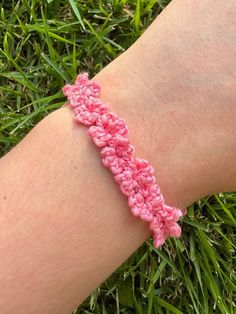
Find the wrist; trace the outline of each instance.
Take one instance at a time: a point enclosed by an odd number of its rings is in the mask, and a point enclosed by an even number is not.
[[[183,129],[184,120],[180,113],[173,110],[162,111],[166,104],[166,99],[160,100],[156,94],[151,93],[145,83],[141,80],[133,73],[126,71],[122,72],[122,65],[119,64],[111,69],[107,68],[93,78],[101,84],[101,97],[104,102],[108,104],[112,111],[116,113],[125,119],[129,128],[129,137],[136,150],[136,156],[142,158],[147,159],[155,169],[155,176],[163,194],[167,204],[181,208],[184,208],[202,196],[200,193],[205,193],[200,188],[200,183],[197,179],[200,175],[200,168],[195,164],[196,158],[194,148],[185,127]],[[125,82],[123,74],[125,72]]]

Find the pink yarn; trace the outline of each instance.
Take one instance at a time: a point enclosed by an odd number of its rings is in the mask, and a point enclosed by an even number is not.
[[[99,98],[100,88],[99,84],[88,79],[88,73],[83,73],[78,75],[74,85],[65,85],[63,92],[67,97],[69,106],[73,107],[75,121],[90,127],[88,133],[91,137],[96,145],[101,148],[101,155],[103,165],[111,170],[114,175],[114,179],[118,183],[123,194],[127,196],[129,205],[131,208],[133,215],[139,217],[144,220],[150,222],[150,228],[153,232],[154,246],[159,247],[164,243],[167,237],[179,237],[181,234],[181,229],[177,222],[185,212],[177,208],[166,205],[159,186],[155,183],[154,170],[147,160],[134,157],[135,148],[130,144],[128,137],[128,128],[126,125],[125,120],[113,113],[108,111],[108,107]]]

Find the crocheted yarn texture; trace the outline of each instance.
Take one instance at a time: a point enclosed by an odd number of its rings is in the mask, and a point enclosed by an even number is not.
[[[164,243],[167,237],[179,237],[181,234],[181,229],[177,222],[183,214],[182,210],[165,204],[163,196],[153,174],[154,170],[147,160],[134,157],[134,148],[130,143],[128,137],[128,128],[124,119],[109,111],[107,105],[103,103],[99,97],[100,87],[98,83],[88,79],[88,73],[83,73],[78,75],[74,85],[64,85],[63,92],[68,100],[68,105],[73,108],[75,121],[89,127],[88,132],[97,147],[101,147],[100,151],[103,165],[111,170],[114,175],[114,179],[119,184],[121,192],[126,195],[133,214],[150,223],[150,228],[153,233],[154,246],[159,247]]]

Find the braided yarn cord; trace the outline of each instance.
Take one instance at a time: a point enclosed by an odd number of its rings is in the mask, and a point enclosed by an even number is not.
[[[158,248],[164,243],[167,237],[180,237],[181,233],[181,229],[177,222],[183,214],[183,210],[165,204],[163,196],[157,183],[154,176],[154,170],[147,160],[138,158],[134,156],[135,148],[129,143],[128,132],[128,128],[124,119],[113,113],[108,111],[108,106],[99,98],[100,88],[99,83],[88,79],[88,73],[80,73],[77,78],[74,85],[64,85],[63,92],[68,100],[68,105],[73,109],[75,121],[89,127],[88,133],[94,142],[100,149],[101,156],[103,165],[111,170],[114,176],[115,181],[118,183],[123,194],[127,196],[128,200],[128,204],[131,208],[133,215],[138,217],[150,223],[150,228],[153,233],[154,246]]]

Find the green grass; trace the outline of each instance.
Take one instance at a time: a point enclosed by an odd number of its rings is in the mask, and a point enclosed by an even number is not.
[[[60,91],[65,82],[71,82],[79,71],[86,70],[92,75],[98,72],[132,44],[159,13],[169,1],[135,0],[112,0],[108,1],[86,0],[47,0],[0,1],[0,155],[4,154],[20,141],[42,118],[61,106],[65,101]],[[75,311],[75,313],[140,313],[181,314],[236,313],[236,243],[235,238],[236,216],[235,208],[236,202],[236,193],[225,193],[205,198],[189,207],[188,214],[182,221],[183,233],[181,240],[169,240],[160,250],[153,249],[152,240],[147,242],[138,250]]]

